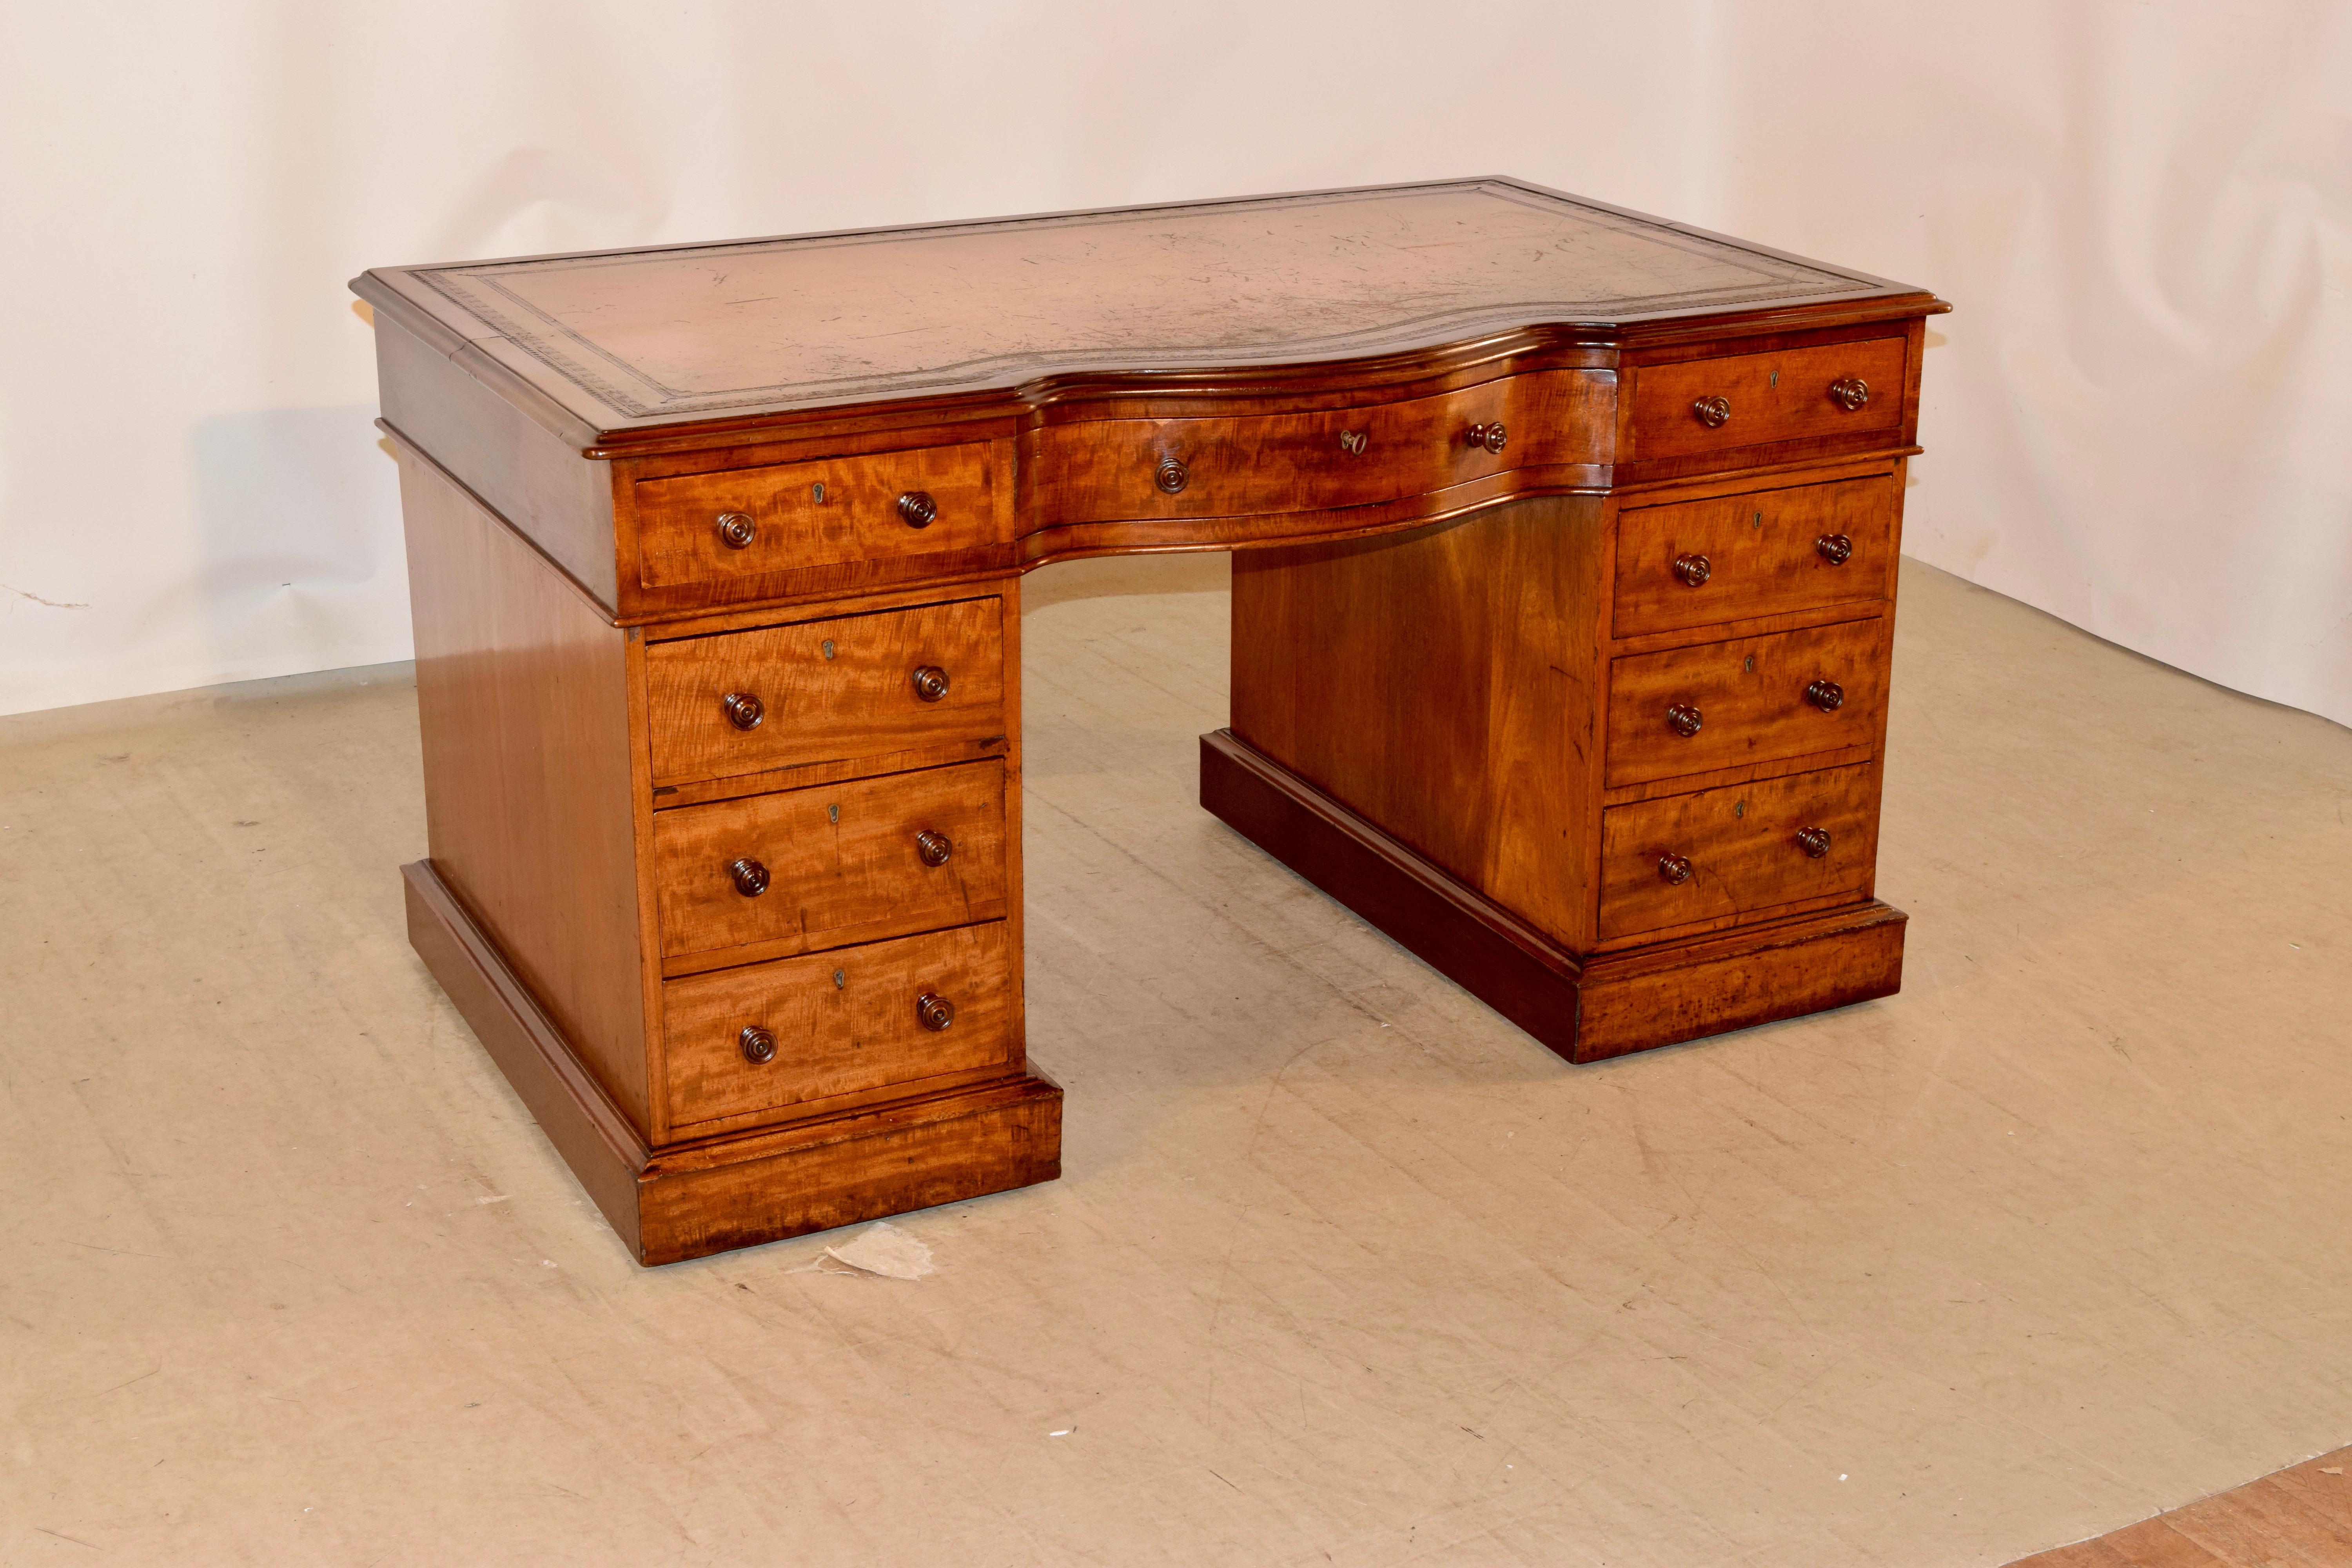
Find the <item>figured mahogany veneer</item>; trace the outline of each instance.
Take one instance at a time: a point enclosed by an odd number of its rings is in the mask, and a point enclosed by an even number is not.
[[[1233,728],[1202,739],[1203,805],[1566,1057],[1582,1062],[1893,993],[1905,918],[1873,898],[1895,552],[1931,294],[1508,180],[1486,179],[881,231],[371,271],[385,425],[399,455],[414,583],[430,860],[407,868],[412,940],[549,1135],[642,1261],[662,1262],[1054,1177],[1062,1092],[1027,1065],[1023,1007],[1018,575],[1047,560],[1129,550],[1234,549]]]

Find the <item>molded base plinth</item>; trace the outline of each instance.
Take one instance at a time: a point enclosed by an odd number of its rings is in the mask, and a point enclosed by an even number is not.
[[[1034,1073],[776,1127],[651,1149],[585,1071],[562,1037],[425,861],[404,867],[411,943],[623,1241],[645,1265],[667,1263],[1054,1179],[1059,1175],[1061,1089]]]
[[[1569,1060],[1587,1062],[1892,994],[1899,989],[1906,914],[1876,900],[1656,946],[1579,958],[1223,730],[1202,736],[1201,803],[1229,826]]]

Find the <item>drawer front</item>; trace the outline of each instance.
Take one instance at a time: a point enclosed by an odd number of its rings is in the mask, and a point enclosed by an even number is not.
[[[1625,510],[1621,514],[1614,580],[1613,635],[1622,637],[1811,609],[1846,601],[1883,601],[1890,592],[1899,490],[1893,476],[1788,488]]]
[[[664,987],[667,1089],[671,1123],[679,1128],[950,1074],[1016,1065],[1023,1052],[1013,1036],[1013,995],[1004,927],[995,922],[668,981]],[[928,1027],[919,1009],[926,996],[944,999],[953,1013],[945,1028]],[[758,1062],[744,1048],[746,1029],[764,1031],[773,1056]]]
[[[1609,787],[1878,743],[1887,689],[1889,619],[1881,617],[1616,658],[1612,665],[1606,781]],[[1696,730],[1683,734],[1696,715]]]
[[[1877,834],[1879,787],[1876,764],[1864,764],[1719,788],[1610,808],[1603,815],[1603,861],[1598,933],[1603,941],[1694,923],[1760,917],[1797,900],[1864,899],[1873,888]],[[1801,834],[1823,836],[1811,841],[1824,852],[1813,855]]]
[[[1776,441],[1894,428],[1901,423],[1907,340],[1891,337],[1811,348],[1644,366],[1636,371],[1633,427],[1634,458],[1648,459],[1727,450]],[[1866,401],[1853,408],[1841,402],[1832,387],[1856,381],[1866,390]],[[1726,415],[1719,424],[1707,422],[1717,410]]]
[[[639,533],[639,574],[646,587],[661,587],[850,563],[875,563],[981,549],[1005,542],[995,512],[990,445],[975,443],[644,480],[634,486]]]
[[[1001,599],[992,598],[818,621],[653,645],[646,653],[653,777],[656,785],[874,756],[949,742],[1001,740],[1004,735]],[[740,700],[730,710],[730,697],[757,699],[760,717],[747,729],[738,720],[749,716]],[[937,670],[947,689],[929,699],[917,676]]]
[[[984,762],[656,812],[653,841],[663,950],[668,959],[754,946],[764,958],[1002,917],[1006,912],[1004,772],[1002,762]]]
[[[1048,426],[1041,432],[1037,474],[1042,510],[1059,523],[1239,516],[1371,504],[1412,498],[1531,464],[1610,462],[1607,404],[1614,384],[1602,374],[1553,371],[1510,377],[1429,397],[1331,410],[1223,418],[1111,419]]]

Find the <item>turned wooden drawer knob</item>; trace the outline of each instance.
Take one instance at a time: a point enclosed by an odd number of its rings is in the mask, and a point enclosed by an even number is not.
[[[1853,542],[1849,536],[1842,534],[1831,534],[1816,539],[1816,552],[1832,566],[1841,566],[1848,562],[1853,552]]]
[[[1799,829],[1795,835],[1796,842],[1808,858],[1818,859],[1826,856],[1832,847],[1832,837],[1828,831],[1819,827],[1809,826]]]
[[[756,523],[751,516],[738,512],[722,512],[716,517],[716,528],[722,543],[730,549],[740,550],[749,546],[756,539]]]
[[[1832,382],[1829,388],[1830,396],[1848,412],[1857,411],[1868,403],[1870,394],[1866,382],[1857,377],[1846,377]]]
[[[1686,857],[1670,853],[1661,857],[1658,864],[1659,875],[1669,885],[1679,885],[1689,879],[1693,870],[1692,863]]]
[[[748,731],[759,727],[764,719],[764,704],[756,694],[746,692],[729,692],[722,700],[727,719],[739,730]]]
[[[925,992],[917,998],[917,1016],[923,1027],[935,1032],[943,1031],[950,1026],[954,1019],[954,1007],[947,999],[932,993]]]
[[[1731,407],[1727,398],[1719,395],[1710,395],[1696,400],[1692,406],[1694,414],[1702,423],[1710,428],[1719,428],[1727,423],[1731,416]]]
[[[911,678],[913,688],[919,700],[928,702],[938,702],[950,691],[950,680],[947,672],[938,667],[923,666],[914,669]]]
[[[945,835],[927,829],[918,832],[915,840],[919,858],[927,866],[937,867],[949,863],[952,851],[951,840]]]
[[[937,506],[933,497],[928,492],[918,490],[901,494],[896,502],[898,514],[908,526],[919,530],[929,526],[937,518]]]
[[[1686,739],[1695,735],[1704,727],[1702,712],[1695,707],[1685,704],[1674,704],[1665,710],[1666,721],[1677,735]]]
[[[1835,682],[1824,679],[1812,680],[1802,694],[1809,703],[1824,712],[1835,711],[1842,706],[1844,695],[1842,686]]]
[[[770,873],[766,867],[755,859],[741,858],[731,862],[728,868],[729,874],[737,890],[745,897],[757,897],[766,891],[770,884]]]
[[[747,1026],[740,1030],[738,1041],[746,1060],[754,1065],[763,1065],[772,1060],[776,1053],[776,1042],[771,1032],[758,1026]]]
[[[1169,495],[1174,495],[1183,490],[1189,482],[1190,476],[1189,468],[1180,459],[1172,456],[1163,458],[1158,464],[1154,473],[1154,481],[1159,490]]]
[[[1706,555],[1694,553],[1678,556],[1673,563],[1673,571],[1677,579],[1686,586],[1696,588],[1706,584],[1711,578],[1711,562]]]
[[[1467,428],[1466,442],[1470,447],[1483,449],[1488,453],[1499,454],[1505,450],[1507,437],[1507,427],[1503,422],[1475,424]]]

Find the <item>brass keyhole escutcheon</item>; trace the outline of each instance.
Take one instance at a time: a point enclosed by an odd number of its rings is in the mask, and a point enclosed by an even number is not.
[[[1754,657],[1750,655],[1745,658],[1743,661],[1743,672],[1752,672],[1754,668]]]
[[[821,480],[812,484],[812,504],[822,505],[825,503],[826,487]]]
[[[837,990],[845,989],[846,979],[845,971],[837,969],[834,972],[833,979]]]
[[[1735,803],[1734,813],[1736,817],[1744,816],[1746,802],[1742,800]]]
[[[1760,510],[1754,512],[1753,527],[1760,529],[1763,522],[1763,515]]]
[[[1772,388],[1777,388],[1779,374],[1778,370],[1769,373],[1768,380],[1768,385]]]
[[[1351,456],[1360,456],[1367,449],[1369,439],[1368,431],[1342,431],[1338,438],[1342,451]]]
[[[829,804],[826,808],[829,823],[837,824],[840,816],[840,806],[836,804]]]
[[[823,658],[827,660],[833,660],[835,656],[835,644],[830,639],[822,642],[821,648]]]

